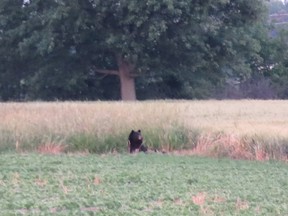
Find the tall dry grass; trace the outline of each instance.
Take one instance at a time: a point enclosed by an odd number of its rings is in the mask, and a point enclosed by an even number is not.
[[[0,147],[7,149],[32,149],[42,145],[61,144],[66,145],[74,150],[82,150],[86,148],[92,151],[99,152],[109,151],[115,149],[117,150],[126,149],[127,137],[132,129],[142,129],[144,134],[148,132],[147,142],[154,142],[149,138],[158,139],[157,145],[163,145],[171,139],[170,132],[174,130],[175,120],[171,115],[175,116],[175,111],[167,106],[161,106],[166,103],[144,102],[134,102],[129,103],[117,102],[55,102],[51,103],[45,102],[34,102],[30,103],[0,103]]]
[[[126,140],[131,129],[142,129],[146,142],[150,146],[167,150],[190,148],[205,144],[207,147],[207,136],[217,136],[221,135],[237,137],[237,143],[241,142],[248,146],[255,146],[259,149],[273,149],[273,146],[286,146],[288,138],[288,102],[277,100],[240,100],[218,101],[214,100],[204,101],[166,101],[125,102],[42,102],[20,103],[0,103],[0,149],[22,150],[38,149],[40,145],[52,146],[52,144],[66,146],[71,151],[82,151],[86,149],[93,152],[122,151],[126,150]],[[209,145],[213,146],[220,142],[225,143],[225,138],[218,138]],[[254,147],[250,147],[251,151],[256,156]],[[283,147],[282,152],[287,150]]]

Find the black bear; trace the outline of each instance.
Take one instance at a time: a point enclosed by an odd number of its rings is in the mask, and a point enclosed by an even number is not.
[[[136,151],[137,149],[140,153],[140,151],[147,152],[148,149],[147,148],[143,143],[143,138],[141,134],[141,130],[136,131],[132,130],[128,138],[128,146],[130,153],[132,153]]]

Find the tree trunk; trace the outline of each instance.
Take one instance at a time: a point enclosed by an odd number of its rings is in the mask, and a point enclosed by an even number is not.
[[[119,74],[121,90],[121,99],[124,101],[135,101],[136,99],[135,79],[131,74],[133,71],[133,65],[125,60],[122,56],[118,56],[117,58],[118,64]]]

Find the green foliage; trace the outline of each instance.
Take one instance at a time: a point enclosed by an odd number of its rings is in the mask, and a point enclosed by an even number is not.
[[[193,79],[198,77],[194,73],[201,74],[214,82],[215,73],[219,78],[220,82],[223,78],[223,68],[243,77],[251,73],[251,64],[258,55],[260,48],[257,41],[248,29],[253,29],[255,23],[263,19],[265,8],[262,0],[234,0],[230,1],[224,0],[211,1],[169,0],[130,1],[126,0],[116,2],[112,0],[85,0],[55,1],[31,0],[23,5],[23,1],[12,1],[3,0],[0,6],[0,15],[1,19],[0,28],[0,61],[4,63],[0,68],[1,80],[0,86],[3,99],[19,98],[42,99],[48,100],[55,99],[95,99],[108,97],[100,92],[117,89],[114,85],[104,87],[94,79],[97,67],[108,70],[117,70],[117,57],[121,57],[135,67],[134,73],[138,75],[159,75],[166,80],[171,70],[178,79],[182,86],[176,96],[170,93],[164,96],[172,98],[177,97],[185,98],[208,97],[209,93],[203,92],[204,96],[197,96],[191,89]],[[87,83],[95,81],[93,88]],[[21,67],[21,76],[18,74]],[[112,99],[117,98],[113,94]],[[145,81],[149,84],[149,79]]]
[[[58,144],[66,146],[65,151],[68,152],[83,152],[87,151],[91,153],[97,153],[97,154],[113,152],[115,151],[120,153],[127,152],[128,140],[129,131],[122,131],[120,130],[116,133],[103,134],[99,135],[84,132],[67,135],[56,134],[44,135],[40,133],[17,139],[11,131],[1,130],[0,149],[1,152],[12,151],[16,150],[16,143],[20,142],[21,144],[17,150],[26,151],[34,151],[42,145],[47,144]],[[151,149],[164,150],[184,149],[189,143],[189,134],[187,129],[181,125],[175,124],[168,128],[169,129],[151,127],[144,130],[143,134],[144,138],[144,144],[148,146]]]
[[[127,152],[128,146],[128,138],[129,130],[124,132],[115,134],[111,133],[106,135],[97,136],[92,134],[84,134],[86,133],[79,134],[75,134],[69,137],[66,142],[69,146],[65,149],[69,152],[88,151],[91,153],[95,153],[99,154],[103,153],[114,152],[114,151],[122,153]],[[164,150],[168,151],[178,149],[183,149],[188,145],[189,141],[189,137],[188,130],[184,127],[180,125],[176,124],[168,128],[153,127],[149,128],[143,128],[144,143],[149,149]]]
[[[171,127],[152,127],[143,129],[144,144],[152,151],[156,150],[158,151],[171,152],[179,150],[184,152],[187,150],[196,154],[210,156],[220,158],[244,159],[253,160],[286,160],[288,156],[288,151],[287,138],[261,135],[261,134],[239,136],[235,138],[231,135],[220,132],[209,133],[199,128],[190,129],[178,124],[172,124]],[[15,137],[12,131],[0,130],[0,152],[30,152],[41,151],[41,147],[47,145],[47,149],[51,146],[51,154],[54,146],[61,146],[60,152],[73,153],[82,152],[86,152],[98,154],[113,153],[128,153],[128,137],[129,131],[124,131],[119,130],[117,133],[113,133],[98,135],[84,132],[80,132],[68,135],[52,134],[43,136],[43,134],[35,134],[24,137]],[[261,158],[258,157],[257,153],[261,153]]]
[[[73,151],[71,152],[87,151],[91,153],[96,153],[98,154],[111,152],[115,151],[120,152],[127,152],[127,145],[128,135],[126,134],[114,134],[104,135],[100,137],[98,137],[92,134],[88,134],[82,133],[84,134],[76,134],[71,136],[67,141],[69,144],[67,149],[66,149],[68,152]]]
[[[68,155],[50,156],[30,154],[21,155],[17,154],[1,154],[0,163],[1,172],[0,177],[2,198],[0,203],[1,213],[5,215],[49,215],[53,214],[62,215],[180,215],[200,215],[208,213],[212,215],[286,215],[288,202],[287,165],[279,163],[267,163],[221,160],[194,157],[151,154],[105,156],[97,157],[93,155],[84,156],[76,155]]]
[[[288,64],[287,58],[288,56],[288,47],[287,43],[288,39],[288,30],[282,29],[278,30],[278,35],[274,40],[271,46],[273,46],[271,55],[275,60],[275,62],[277,62],[273,67],[273,73],[267,73],[267,76],[272,78],[271,79],[275,87],[278,91],[279,97],[283,98],[287,98],[288,96],[288,91],[287,87],[288,81],[288,72],[287,74]]]
[[[11,151],[15,150],[15,145],[17,141],[15,138],[14,134],[13,136],[13,131],[7,130],[2,129],[0,132],[0,151],[3,152]]]
[[[171,151],[169,150],[183,149],[189,143],[188,130],[184,127],[180,125],[175,124],[168,128],[155,128],[153,127],[149,128],[143,132],[143,135],[145,139],[144,141],[147,146],[151,149],[162,150]]]

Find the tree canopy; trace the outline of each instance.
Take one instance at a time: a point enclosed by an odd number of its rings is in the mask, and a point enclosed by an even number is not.
[[[0,80],[1,99],[16,99],[27,95],[31,98],[57,99],[83,99],[94,94],[94,99],[104,97],[106,91],[113,91],[119,86],[122,100],[135,100],[137,85],[149,86],[153,83],[165,83],[173,89],[184,85],[190,91],[196,78],[201,86],[202,80],[220,83],[223,77],[230,76],[244,78],[250,75],[255,68],[259,68],[264,61],[261,52],[262,47],[257,26],[266,19],[266,8],[263,0],[137,0],[133,1],[125,0],[32,0],[23,2],[23,0],[2,0],[0,4]],[[107,80],[106,75],[116,76]],[[139,80],[135,87],[135,79]]]

